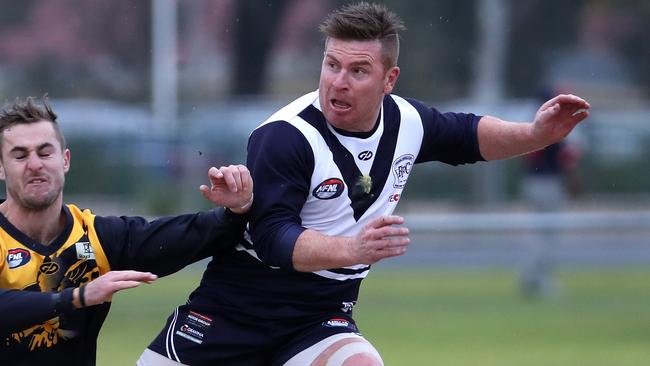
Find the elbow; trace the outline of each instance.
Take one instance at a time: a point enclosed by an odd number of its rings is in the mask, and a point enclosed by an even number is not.
[[[295,270],[293,263],[293,245],[287,246],[259,245],[255,245],[255,250],[259,259],[268,266],[292,271]]]
[[[286,227],[282,230],[277,230],[273,232],[257,232],[253,229],[252,233],[253,245],[259,259],[264,263],[270,266],[290,270],[295,270],[293,262],[293,258],[294,250],[298,237],[305,229],[301,227],[291,226]]]

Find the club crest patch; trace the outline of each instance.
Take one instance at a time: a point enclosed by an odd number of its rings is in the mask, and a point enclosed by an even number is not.
[[[405,154],[396,159],[393,163],[392,168],[394,179],[393,188],[404,188],[412,167],[414,163],[415,157],[410,154]]]

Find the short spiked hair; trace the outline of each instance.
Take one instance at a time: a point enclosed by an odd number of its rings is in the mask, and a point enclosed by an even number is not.
[[[46,121],[51,122],[53,126],[58,139],[61,145],[62,150],[66,148],[66,143],[65,138],[58,125],[57,120],[57,116],[52,109],[50,105],[46,94],[43,98],[43,106],[38,104],[33,97],[27,97],[23,102],[17,98],[13,104],[5,106],[0,112],[0,147],[2,146],[3,134],[5,130],[15,125],[34,123],[42,121]]]
[[[358,3],[346,5],[330,13],[325,20],[320,26],[320,31],[325,34],[327,38],[346,40],[367,41],[376,40],[380,41],[382,48],[382,62],[387,69],[391,67],[396,66],[399,54],[399,32],[406,29],[400,17],[383,5],[362,2]]]

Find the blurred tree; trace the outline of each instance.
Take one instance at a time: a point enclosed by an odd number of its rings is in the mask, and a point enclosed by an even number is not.
[[[557,56],[557,52],[575,43],[577,29],[578,25],[576,19],[578,12],[584,5],[584,0],[579,0],[567,2],[562,0],[541,0],[511,1],[511,39],[507,72],[509,94],[520,97],[536,97],[539,92],[545,85],[543,75],[550,58]]]
[[[90,96],[120,99],[143,99],[148,96],[147,73],[142,71],[149,67],[150,31],[150,3],[136,0],[127,0],[116,2],[108,2],[100,0],[64,0],[58,1],[30,0],[19,2],[11,2],[11,6],[4,6],[0,20],[0,52],[3,56],[2,64],[15,72],[12,94],[39,94],[47,90],[55,97],[85,97]]]
[[[650,65],[650,3],[646,0],[628,0],[622,10],[622,16],[628,29],[629,33],[620,43],[621,48],[627,59],[630,60],[630,66],[636,80],[640,82],[645,92],[646,96],[650,96],[650,68],[647,67]],[[618,6],[621,2],[611,2]]]
[[[610,56],[620,61],[618,67],[634,75],[628,80],[624,80],[626,75],[620,74],[618,69],[598,69],[587,75],[590,83],[608,83],[613,78],[618,78],[620,83],[632,83],[650,92],[650,74],[647,67],[650,62],[650,44],[647,40],[650,29],[650,3],[644,0],[613,1],[609,0],[579,0],[568,2],[560,0],[531,0],[522,2],[511,0],[512,11],[511,24],[511,40],[508,67],[508,83],[511,95],[531,97],[549,82],[545,77],[549,67],[563,57],[574,56],[581,52],[588,64],[577,62],[583,74],[597,63],[611,62],[604,59]],[[575,78],[585,77],[573,73]]]
[[[236,3],[235,34],[235,41],[233,66],[232,93],[236,95],[253,95],[262,93],[265,82],[265,73],[272,44],[281,19],[282,14],[287,5],[287,0],[277,0],[260,2],[259,0],[240,0]]]
[[[408,31],[402,33],[400,58],[399,62],[402,72],[397,88],[397,93],[416,96],[424,100],[454,99],[467,95],[472,76],[473,55],[476,38],[475,0],[465,1],[446,0],[434,1],[421,0],[411,1],[387,0],[383,2],[403,18]]]

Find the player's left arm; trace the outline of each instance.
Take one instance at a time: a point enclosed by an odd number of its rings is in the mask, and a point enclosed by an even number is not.
[[[215,204],[227,205],[229,209],[219,208],[204,212],[165,217],[150,221],[140,217],[95,217],[95,226],[99,238],[113,270],[133,270],[153,273],[163,276],[173,273],[198,260],[208,257],[237,244],[241,238],[247,221],[246,213],[252,204],[252,179],[246,167],[240,165],[209,169],[210,188],[206,185],[200,187],[202,195]]]
[[[211,186],[201,185],[199,188],[204,197],[215,205],[220,206],[228,207],[230,211],[239,214],[244,214],[248,212],[253,202],[253,181],[250,173],[246,166],[242,165],[231,165],[218,168],[212,166],[208,171],[208,176]]]
[[[506,159],[544,148],[565,138],[575,127],[579,123],[588,117],[590,104],[581,98],[573,95],[558,95],[543,104],[536,113],[533,122],[521,123],[505,121],[491,116],[483,116],[478,125],[478,137],[481,156],[487,160],[493,160]]]

